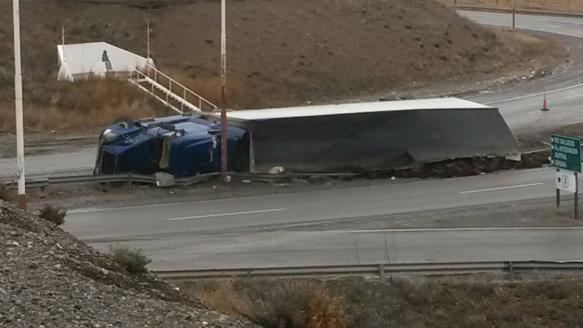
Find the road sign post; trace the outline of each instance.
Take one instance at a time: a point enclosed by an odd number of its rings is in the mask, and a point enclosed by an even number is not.
[[[578,211],[579,173],[581,173],[581,142],[579,138],[572,137],[553,134],[551,137],[551,148],[550,157],[551,165],[557,169],[556,186],[556,206],[560,207],[560,190],[562,190],[574,193],[574,217],[578,220]]]
[[[558,188],[556,188],[556,207],[559,208],[560,208],[560,189]]]
[[[578,175],[579,174],[575,173],[575,182],[576,190],[574,196],[574,217],[576,221],[578,218],[578,196],[579,188]]]

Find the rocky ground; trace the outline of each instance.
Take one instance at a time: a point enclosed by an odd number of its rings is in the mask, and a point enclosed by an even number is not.
[[[240,318],[226,316],[207,310],[199,302],[187,299],[177,290],[149,274],[137,276],[130,275],[110,256],[99,253],[49,222],[8,206],[0,201],[0,327],[254,327],[252,323]]]

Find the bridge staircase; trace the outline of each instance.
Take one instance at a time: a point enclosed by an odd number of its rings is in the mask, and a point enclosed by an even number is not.
[[[129,82],[133,84],[171,109],[181,114],[196,112],[215,111],[218,107],[206,99],[170,77],[151,65],[147,65],[141,69],[134,69],[130,75]]]

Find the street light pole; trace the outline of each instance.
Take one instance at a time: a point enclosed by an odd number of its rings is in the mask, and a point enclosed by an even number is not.
[[[150,59],[150,22],[148,18],[147,21],[147,59]]]
[[[26,209],[25,177],[24,152],[24,137],[23,114],[23,94],[21,64],[21,53],[20,30],[20,11],[19,0],[13,0],[13,9],[14,39],[15,87],[15,108],[17,149],[17,168],[18,188],[17,203],[19,208]]]
[[[512,0],[512,29],[515,30],[516,30],[516,0]]]
[[[227,155],[227,117],[226,113],[228,104],[227,105],[226,83],[227,85],[226,56],[226,0],[221,0],[221,175],[224,181],[228,181],[227,172],[227,166],[228,162]]]

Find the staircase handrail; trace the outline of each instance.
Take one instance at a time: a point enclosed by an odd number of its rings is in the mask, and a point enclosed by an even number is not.
[[[172,86],[175,85],[183,89],[183,94],[182,98],[187,102],[190,103],[186,97],[186,92],[193,96],[198,100],[198,107],[202,112],[203,108],[203,104],[210,107],[211,111],[219,108],[207,99],[193,91],[188,88],[181,83],[175,80],[166,74],[162,72],[153,66],[146,63],[143,68],[134,70],[140,75],[145,76],[151,79],[157,83],[159,83],[158,77],[161,76],[168,80],[169,82],[168,90],[174,93],[180,97],[181,95],[172,91]],[[151,72],[153,72],[153,77],[151,73]],[[192,105],[196,106],[195,104]]]

